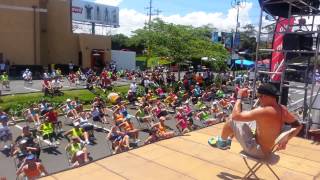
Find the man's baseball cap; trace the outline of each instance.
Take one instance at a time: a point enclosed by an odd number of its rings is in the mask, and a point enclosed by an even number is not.
[[[277,89],[273,84],[269,83],[265,84],[260,85],[257,91],[260,94],[271,96],[275,97],[280,96],[280,94]]]
[[[9,119],[7,115],[4,114],[0,116],[0,121],[8,121]]]

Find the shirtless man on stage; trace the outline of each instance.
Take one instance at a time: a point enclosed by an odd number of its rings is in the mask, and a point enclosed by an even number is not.
[[[279,95],[276,88],[271,84],[263,84],[258,88],[257,93],[260,103],[260,107],[257,108],[250,111],[242,111],[242,99],[248,96],[248,90],[247,88],[239,90],[236,102],[229,121],[227,121],[223,128],[221,137],[209,139],[209,144],[213,145],[221,149],[226,149],[230,147],[232,137],[235,137],[241,145],[244,151],[250,155],[259,158],[263,158],[271,152],[275,140],[279,135],[285,123],[291,125],[292,128],[296,128],[290,137],[279,145],[278,149],[285,149],[287,143],[289,139],[298,134],[302,127],[302,126],[296,119],[294,115],[289,112],[286,107],[277,103],[277,96]],[[256,126],[256,130],[253,133],[252,127]]]

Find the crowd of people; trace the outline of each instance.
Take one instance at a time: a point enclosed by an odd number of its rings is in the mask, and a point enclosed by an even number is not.
[[[46,100],[33,104],[22,113],[27,123],[22,130],[22,134],[13,141],[13,136],[8,127],[9,115],[0,110],[1,125],[0,130],[0,140],[5,143],[10,142],[4,148],[9,150],[11,155],[15,160],[17,168],[17,174],[32,178],[48,173],[40,161],[41,147],[41,141],[47,140],[50,147],[55,147],[59,146],[58,136],[64,137],[69,142],[65,149],[71,167],[79,166],[90,161],[90,146],[96,144],[95,131],[97,127],[103,130],[107,141],[111,142],[111,149],[114,154],[126,151],[137,146],[140,141],[140,132],[147,132],[148,136],[141,144],[148,144],[189,132],[198,128],[212,125],[218,123],[227,121],[222,136],[210,140],[210,143],[222,149],[230,147],[232,136],[241,139],[239,134],[234,134],[240,127],[228,117],[232,114],[232,119],[245,120],[252,118],[258,120],[258,127],[265,128],[259,119],[263,119],[254,115],[242,114],[239,110],[239,97],[242,99],[248,96],[248,91],[244,92],[243,88],[250,89],[250,85],[246,79],[242,79],[238,82],[234,80],[230,74],[220,75],[220,82],[215,81],[215,75],[209,69],[199,73],[187,71],[179,81],[174,72],[164,72],[160,69],[140,72],[132,71],[114,71],[105,69],[98,75],[91,70],[84,73],[80,70],[67,76],[69,83],[77,85],[80,80],[85,81],[88,89],[98,87],[104,89],[112,88],[113,82],[120,78],[124,78],[131,82],[126,97],[122,97],[115,92],[106,99],[97,96],[93,99],[89,110],[85,110],[79,98],[68,99],[62,104],[56,107]],[[53,75],[44,74],[43,86],[45,94],[49,94],[54,88],[54,81],[61,81],[61,74],[56,72]],[[282,122],[295,122],[292,116],[287,115]],[[269,98],[259,99],[263,106],[271,102]],[[167,126],[168,121],[175,121],[174,126],[177,131]],[[260,95],[271,95],[263,91],[259,90]],[[270,145],[262,144],[265,152]],[[67,130],[64,126],[66,124],[72,128]],[[59,112],[63,114],[64,118],[59,118]],[[261,136],[262,140],[266,139],[265,134]],[[281,110],[275,109],[271,114]],[[248,149],[244,142],[243,147]],[[235,87],[229,90],[228,87]],[[107,105],[112,102],[112,106]]]

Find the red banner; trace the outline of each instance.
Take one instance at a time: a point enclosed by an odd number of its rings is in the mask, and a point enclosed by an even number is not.
[[[270,65],[271,65],[270,71],[273,72],[283,72],[284,70],[284,53],[280,51],[282,50],[284,33],[278,33],[281,32],[286,32],[284,31],[291,32],[292,30],[292,26],[294,22],[294,17],[290,18],[291,19],[282,18],[280,17],[277,22],[273,40],[273,46],[272,46],[274,50],[278,50],[272,53],[272,57]],[[280,81],[281,79],[281,75],[279,74],[273,74],[271,77],[271,81]]]

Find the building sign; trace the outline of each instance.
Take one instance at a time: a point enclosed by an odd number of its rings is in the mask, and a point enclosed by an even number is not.
[[[219,36],[218,32],[212,32],[212,42],[216,43],[219,42]]]
[[[226,48],[230,51],[231,51],[233,42],[233,34],[231,33],[223,33],[223,35],[221,36],[223,36],[225,48]]]
[[[108,25],[116,27],[119,27],[119,8],[114,6],[111,6],[84,1],[78,0],[72,0],[72,10],[71,8],[72,14],[72,20],[77,21],[87,22]]]

